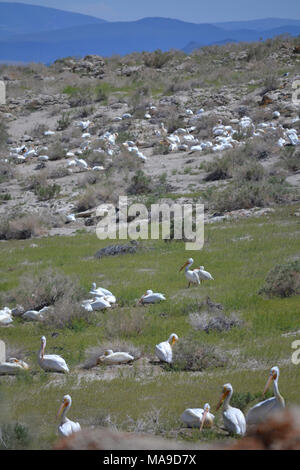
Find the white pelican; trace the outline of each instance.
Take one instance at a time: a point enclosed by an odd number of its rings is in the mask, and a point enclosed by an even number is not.
[[[58,431],[61,436],[66,437],[72,434],[81,430],[81,426],[77,421],[76,423],[70,420],[66,417],[66,415],[71,406],[72,402],[71,397],[70,395],[66,395],[63,397],[63,401],[61,405],[57,414],[57,419],[61,414],[61,422],[59,426],[58,427]]]
[[[185,269],[185,275],[189,283],[188,282],[188,286],[189,288],[191,283],[196,284],[200,284],[200,282],[199,277],[197,272],[193,270],[189,270],[190,266],[194,263],[194,260],[191,258],[186,261],[186,263],[180,268],[179,273],[184,267]]]
[[[223,410],[223,419],[224,425],[226,429],[229,433],[239,434],[240,435],[244,435],[246,431],[246,422],[245,417],[243,413],[240,409],[232,407],[229,403],[233,393],[233,389],[230,383],[224,385],[221,397],[219,402],[217,405],[216,410],[218,410],[224,401]]]
[[[13,375],[18,373],[19,371],[24,370],[28,370],[29,368],[28,364],[21,360],[19,360],[15,358],[9,358],[7,361],[0,363],[0,375]]]
[[[285,407],[285,403],[284,398],[280,395],[278,387],[279,369],[277,366],[271,368],[269,377],[264,390],[263,395],[265,394],[273,380],[274,397],[270,398],[258,403],[249,410],[246,417],[246,421],[249,425],[253,424],[257,424],[264,421],[271,415],[279,411]]]
[[[178,336],[174,333],[172,333],[167,341],[162,342],[155,346],[155,352],[157,356],[161,361],[169,363],[172,363],[172,355],[173,357],[172,347],[177,340],[178,340]]]
[[[196,271],[198,275],[200,282],[207,280],[214,280],[214,279],[210,273],[204,270],[204,266],[200,266],[199,268],[195,268],[193,271],[195,272]]]
[[[106,296],[100,296],[102,297],[96,296],[95,300],[90,303],[91,306],[94,311],[100,310],[111,307],[111,305]]]
[[[29,310],[25,312],[22,316],[23,319],[28,320],[39,320],[43,319],[43,314],[51,307],[47,306],[49,307],[44,307],[39,311],[33,310]]]
[[[181,420],[189,427],[200,427],[200,431],[204,427],[212,427],[214,420],[214,415],[210,411],[210,406],[207,402],[203,408],[197,409],[192,409],[190,408],[185,410],[181,416]]]
[[[106,350],[103,355],[98,358],[97,363],[98,364],[122,364],[130,362],[134,360],[134,357],[128,353],[124,352],[114,352],[111,350]]]
[[[153,293],[153,291],[151,290],[147,290],[145,294],[140,298],[139,303],[143,303],[141,304],[148,303],[156,303],[166,299],[164,295],[165,294],[157,293]]]
[[[13,322],[12,313],[10,308],[6,307],[5,307],[1,310],[0,311],[0,326],[5,326]]]
[[[92,284],[92,288],[89,293],[94,295],[97,297],[103,297],[111,303],[116,303],[116,298],[112,293],[112,292],[107,289],[100,287],[97,288],[96,283],[93,282]]]
[[[61,357],[57,355],[46,355],[44,354],[46,345],[46,337],[42,335],[41,340],[41,347],[38,354],[38,362],[42,369],[46,371],[61,372],[69,372],[69,369],[64,359]]]

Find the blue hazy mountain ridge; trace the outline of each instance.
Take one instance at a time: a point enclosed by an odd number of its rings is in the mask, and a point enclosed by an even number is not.
[[[50,31],[77,26],[81,26],[87,24],[100,24],[105,22],[105,20],[91,16],[69,12],[57,9],[37,6],[14,2],[15,3],[0,2],[0,38],[3,39],[11,38],[16,35],[29,33]]]
[[[189,52],[198,47],[215,44],[223,44],[227,42],[256,41],[261,38],[266,39],[282,34],[289,34],[296,36],[300,34],[300,20],[270,19],[213,24],[197,23],[190,23],[179,20],[166,18],[145,18],[140,20],[127,22],[109,22],[88,16],[48,8],[22,4],[5,3],[0,3],[0,61],[38,62],[49,63],[59,58],[70,56],[83,56],[89,54],[98,54],[106,57],[115,54],[125,55],[132,52],[153,51],[157,49],[164,51],[171,49],[179,49]]]

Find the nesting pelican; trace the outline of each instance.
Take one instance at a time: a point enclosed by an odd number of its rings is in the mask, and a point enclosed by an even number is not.
[[[139,303],[143,303],[141,304],[148,303],[156,303],[166,299],[164,295],[165,294],[157,293],[153,293],[153,291],[151,290],[147,290],[145,294],[140,298]]]
[[[224,401],[223,408],[223,418],[224,426],[228,432],[233,434],[244,435],[246,431],[246,422],[245,417],[243,413],[240,409],[230,406],[230,400],[232,396],[233,392],[233,387],[228,383],[223,386],[222,394],[218,404],[217,403],[216,411],[220,408]]]
[[[178,336],[174,333],[172,333],[167,341],[162,342],[155,346],[155,352],[157,356],[161,361],[169,363],[172,363],[173,355],[172,347],[178,339]]]
[[[76,423],[67,418],[66,415],[70,408],[72,403],[71,397],[70,395],[66,395],[63,397],[63,401],[61,405],[57,414],[58,418],[61,414],[61,422],[59,426],[58,427],[58,432],[61,436],[66,437],[71,435],[72,434],[81,430],[81,426],[77,421]]]
[[[0,363],[0,375],[14,375],[21,371],[22,370],[28,370],[29,368],[28,364],[21,360],[19,360],[15,358],[9,358],[7,361]]]
[[[269,377],[262,395],[266,393],[273,380],[273,385],[274,397],[270,398],[258,403],[249,410],[246,417],[246,421],[248,425],[256,424],[260,423],[264,421],[270,416],[279,411],[285,407],[285,400],[281,395],[278,388],[279,368],[276,366],[271,368]]]
[[[41,368],[45,370],[45,371],[60,372],[69,372],[69,369],[65,361],[61,356],[57,355],[46,355],[44,354],[46,345],[46,337],[42,335],[41,340],[41,345],[40,349],[38,353],[38,362]]]
[[[203,408],[197,409],[193,409],[189,408],[185,410],[181,416],[181,420],[189,427],[195,427],[200,428],[201,431],[203,427],[211,427],[213,424],[215,416],[210,412],[210,406],[207,402]]]
[[[122,364],[134,361],[134,357],[128,353],[124,352],[113,352],[113,350],[106,350],[103,355],[98,358],[97,363],[98,364],[111,364],[109,365],[118,364]]]

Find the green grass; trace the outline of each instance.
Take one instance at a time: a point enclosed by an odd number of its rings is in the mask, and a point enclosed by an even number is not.
[[[87,295],[93,281],[113,291],[120,305],[115,309],[97,313],[92,325],[79,324],[71,329],[57,330],[59,336],[51,337],[51,328],[34,323],[25,323],[15,319],[13,326],[0,328],[0,337],[10,345],[23,347],[27,361],[31,366],[30,374],[8,379],[0,377],[0,391],[2,402],[10,412],[9,419],[25,424],[35,433],[27,447],[50,448],[56,437],[56,413],[63,395],[70,392],[73,402],[69,417],[80,421],[83,427],[97,423],[97,416],[109,415],[119,429],[132,429],[132,424],[150,415],[154,409],[160,410],[160,420],[155,432],[167,435],[178,431],[178,438],[199,440],[199,432],[185,437],[180,434],[180,415],[186,407],[201,407],[206,401],[211,404],[213,413],[223,384],[229,382],[240,395],[249,392],[254,396],[261,396],[270,368],[277,364],[280,368],[279,387],[288,404],[299,404],[300,377],[296,366],[291,363],[292,343],[297,337],[282,337],[283,333],[300,330],[299,297],[265,299],[257,294],[270,270],[275,264],[285,263],[300,253],[299,222],[292,214],[298,209],[294,206],[277,209],[275,213],[267,216],[213,224],[205,226],[205,244],[202,252],[187,252],[183,242],[144,241],[142,250],[133,255],[124,255],[97,260],[93,258],[95,251],[115,241],[99,241],[94,234],[81,233],[71,237],[54,237],[35,239],[36,248],[31,247],[33,240],[3,242],[0,246],[0,298],[18,286],[20,277],[53,267],[78,278]],[[196,331],[192,334],[201,343],[217,346],[229,361],[227,366],[194,373],[158,370],[157,366],[135,366],[118,369],[112,380],[100,379],[106,369],[95,369],[97,376],[89,382],[78,368],[84,361],[86,349],[108,341],[105,325],[109,318],[134,315],[145,315],[142,334],[129,333],[124,339],[141,348],[145,356],[154,357],[154,346],[175,331],[181,339],[193,330],[188,321],[189,313],[197,311],[197,306],[208,294],[213,301],[223,303],[226,312],[236,312],[245,325],[222,333]],[[37,365],[36,357],[42,333],[47,337],[47,352],[62,354],[72,370],[69,376],[59,377],[44,373]],[[180,267],[192,255],[197,266],[201,264],[214,275],[215,281],[188,290],[184,274],[178,272]],[[166,294],[167,302],[147,307],[136,306],[136,300],[149,288]],[[204,440],[222,439],[222,433],[216,429],[203,435]],[[217,415],[220,425],[222,421],[220,411]]]

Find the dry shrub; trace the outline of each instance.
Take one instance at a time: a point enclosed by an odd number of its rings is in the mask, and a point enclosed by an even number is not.
[[[300,150],[296,148],[292,147],[287,147],[283,149],[283,152],[282,159],[284,163],[284,167],[288,169],[290,171],[296,172],[300,170]]]
[[[57,179],[65,177],[69,175],[70,174],[69,169],[63,166],[59,166],[61,167],[54,168],[49,175],[49,178],[52,179]]]
[[[207,333],[211,331],[226,331],[234,327],[241,326],[242,322],[234,313],[229,316],[225,316],[227,315],[221,313],[217,315],[212,315],[207,312],[200,313],[202,314],[197,313],[193,313],[189,315],[189,321],[192,327],[196,330],[201,330]]]
[[[30,309],[39,310],[44,307],[51,305],[55,306],[60,301],[68,297],[74,299],[74,301],[80,301],[83,291],[80,287],[77,281],[56,270],[50,268],[32,275],[27,274],[22,276],[20,280],[19,287],[13,291],[12,299],[15,303],[24,306],[25,311]]]
[[[223,367],[227,364],[227,359],[223,353],[221,354],[215,346],[209,345],[201,344],[199,340],[193,339],[191,335],[185,338],[180,338],[173,353],[173,362],[171,367],[176,370],[199,371],[210,368]]]
[[[66,154],[66,150],[60,141],[56,141],[50,146],[49,147],[47,152],[49,159],[49,160],[54,161],[59,160],[65,158]]]
[[[260,289],[259,294],[264,295],[270,298],[273,297],[288,297],[300,294],[300,259],[295,261],[281,265],[276,265],[268,274],[264,286]]]
[[[76,300],[72,294],[68,292],[62,297],[56,301],[54,308],[47,312],[42,321],[43,323],[52,328],[61,328],[67,327],[79,331],[83,329],[86,325],[91,323],[94,320],[95,316],[93,313],[87,311],[81,307],[81,303],[78,297]]]
[[[1,162],[0,160],[0,183],[7,181],[13,178],[15,173],[14,168],[9,163],[2,160]]]
[[[142,354],[141,350],[129,342],[117,338],[109,342],[107,341],[94,347],[89,348],[86,352],[87,358],[83,366],[85,369],[89,369],[97,365],[97,360],[100,356],[104,355],[105,350],[111,349],[115,352],[126,352],[133,356],[135,359],[139,359]]]
[[[129,338],[139,336],[143,333],[146,324],[146,320],[144,315],[139,311],[134,310],[134,311],[125,310],[121,315],[119,312],[110,312],[109,316],[106,320],[104,326],[105,332],[107,337],[111,339],[122,338]]]
[[[47,229],[47,225],[42,217],[36,214],[28,214],[21,216],[16,216],[14,220],[4,220],[0,225],[0,240],[21,239],[27,239],[33,236],[40,236],[46,233]]]

